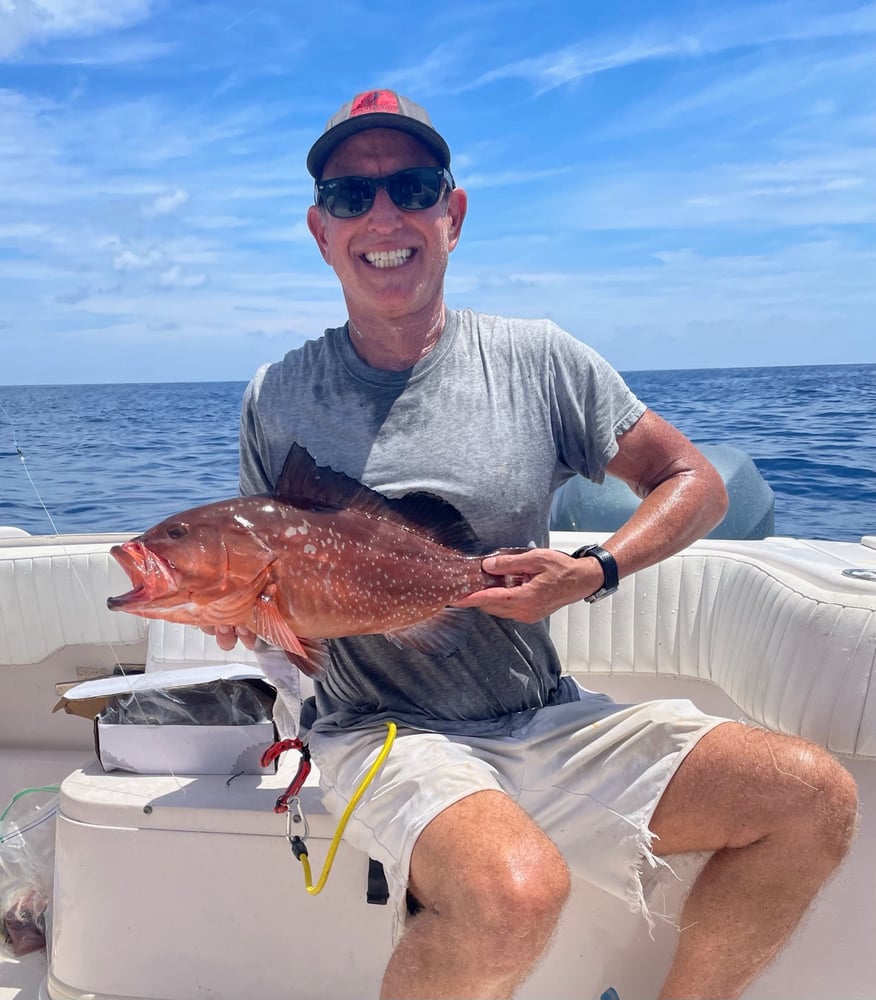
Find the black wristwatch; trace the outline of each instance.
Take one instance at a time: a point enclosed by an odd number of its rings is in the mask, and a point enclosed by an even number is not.
[[[604,578],[603,586],[584,600],[589,603],[595,602],[614,593],[618,590],[619,578],[617,563],[610,553],[598,545],[593,544],[580,547],[570,554],[576,559],[590,556],[596,558],[603,570]]]

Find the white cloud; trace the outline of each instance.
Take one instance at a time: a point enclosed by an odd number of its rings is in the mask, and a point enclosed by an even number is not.
[[[144,207],[143,211],[147,216],[167,215],[172,213],[187,203],[189,199],[188,192],[177,187],[174,191],[159,196],[149,205]]]
[[[737,163],[696,163],[674,169],[601,165],[600,175],[575,191],[561,189],[547,211],[562,229],[604,230],[730,227],[802,227],[828,225],[858,225],[876,222],[876,149],[837,148],[809,151],[798,156]]]
[[[131,250],[127,249],[113,258],[113,270],[125,272],[150,270],[161,266],[166,262],[163,254],[156,250],[150,250],[144,253],[136,253]]]
[[[486,72],[474,80],[472,86],[476,87],[512,78],[528,79],[539,94],[587,76],[650,60],[694,53],[697,47],[691,39],[682,37],[675,40],[663,41],[634,40],[630,42],[596,44],[580,43],[536,57],[528,58],[507,64]]]
[[[710,255],[682,246],[653,251],[648,259],[606,266],[597,260],[563,270],[514,272],[499,266],[486,270],[480,265],[451,269],[447,293],[451,303],[507,314],[547,316],[608,355],[614,363],[627,370],[671,367],[792,363],[825,363],[865,361],[871,356],[872,316],[876,314],[876,288],[871,279],[876,270],[876,250],[822,239],[767,252]]]
[[[179,265],[175,265],[164,272],[160,274],[158,279],[160,287],[177,289],[182,288],[188,289],[198,288],[204,285],[207,279],[203,274],[197,275],[185,274]]]
[[[64,37],[71,38],[87,36],[137,23],[148,16],[152,4],[151,0],[3,0],[0,4],[0,58],[7,58],[31,44]]]
[[[668,17],[628,36],[591,37],[542,54],[505,63],[476,76],[468,86],[473,88],[510,79],[525,79],[540,94],[600,73],[656,60],[706,56],[732,50],[785,42],[860,36],[876,32],[876,4],[868,4],[855,10],[808,16],[781,3],[750,8],[715,8],[711,16],[687,17],[676,25]]]

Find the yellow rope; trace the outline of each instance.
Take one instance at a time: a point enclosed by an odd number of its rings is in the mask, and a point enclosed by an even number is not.
[[[299,859],[303,868],[306,891],[313,896],[319,894],[325,886],[346,825],[354,809],[382,766],[392,747],[398,729],[394,722],[386,721],[388,732],[381,750],[352,797],[343,813],[331,842],[322,873],[316,885],[312,885],[312,873],[307,855],[302,853]]]

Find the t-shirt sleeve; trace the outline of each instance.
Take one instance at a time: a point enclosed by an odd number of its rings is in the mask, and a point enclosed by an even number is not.
[[[637,422],[646,408],[627,385],[620,374],[596,351],[557,327],[552,341],[550,363],[552,418],[559,459],[571,470],[599,484],[604,480],[607,465],[618,451],[617,439]]]
[[[266,469],[263,456],[268,454],[258,413],[258,396],[265,369],[260,369],[245,390],[241,410],[239,436],[239,491],[242,496],[267,493],[273,489],[273,484]]]

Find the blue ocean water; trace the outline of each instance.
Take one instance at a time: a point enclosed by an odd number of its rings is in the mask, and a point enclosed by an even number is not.
[[[97,531],[137,532],[179,510],[237,492],[237,428],[244,382],[0,387],[0,524],[12,524],[34,533],[68,532]],[[700,444],[731,444],[749,453],[776,496],[776,534],[850,540],[876,531],[876,364],[638,372],[624,373],[629,385],[646,403]]]

